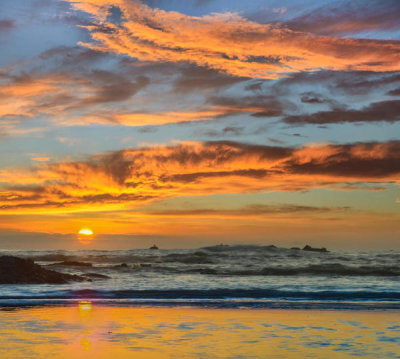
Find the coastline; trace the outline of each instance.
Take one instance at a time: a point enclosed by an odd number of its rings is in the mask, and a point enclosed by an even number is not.
[[[223,299],[157,299],[121,298],[106,299],[102,298],[65,298],[61,299],[51,298],[37,298],[17,299],[14,298],[10,299],[0,299],[0,310],[24,308],[68,306],[77,306],[84,301],[96,306],[138,308],[188,308],[210,310],[226,309],[239,310],[276,310],[333,311],[400,311],[400,304],[399,300],[391,301],[309,301],[267,300],[247,299],[241,300],[229,298]]]

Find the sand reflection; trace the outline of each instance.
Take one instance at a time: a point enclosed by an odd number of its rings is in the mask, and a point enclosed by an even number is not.
[[[235,357],[254,358],[344,358],[356,356],[366,358],[391,358],[400,356],[400,328],[397,322],[400,313],[395,311],[379,312],[348,311],[252,310],[176,308],[148,308],[105,306],[86,301],[81,301],[73,306],[36,307],[11,311],[0,310],[0,358],[131,358],[231,358]]]

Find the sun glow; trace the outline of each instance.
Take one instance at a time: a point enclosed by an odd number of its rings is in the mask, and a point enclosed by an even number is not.
[[[86,245],[91,243],[93,239],[93,232],[91,229],[87,228],[82,228],[78,233],[78,239],[80,243]]]
[[[87,228],[82,228],[84,229],[81,229],[78,233],[82,235],[89,235],[87,236],[93,235],[93,231],[92,230]]]

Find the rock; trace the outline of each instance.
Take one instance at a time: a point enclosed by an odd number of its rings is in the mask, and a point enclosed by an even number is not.
[[[149,248],[149,249],[154,250],[158,250],[159,249],[154,243],[154,245]]]
[[[61,273],[51,270],[46,269],[35,263],[29,259],[25,259],[7,255],[3,256],[0,256],[0,284],[64,284],[70,281],[81,281],[88,280],[80,276]]]
[[[306,245],[303,249],[303,251],[307,251],[320,252],[327,252],[329,251],[325,248],[314,248],[308,245]]]

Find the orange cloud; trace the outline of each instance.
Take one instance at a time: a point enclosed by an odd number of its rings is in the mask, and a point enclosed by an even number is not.
[[[244,193],[262,191],[294,191],[320,187],[329,187],[335,189],[347,189],[349,183],[356,182],[382,184],[386,182],[398,183],[400,168],[400,141],[382,143],[360,143],[344,145],[311,145],[298,148],[255,145],[233,142],[191,142],[170,146],[130,149],[92,157],[86,161],[51,163],[41,163],[30,169],[11,169],[0,171],[0,182],[4,183],[0,192],[0,206],[3,210],[29,212],[48,211],[76,211],[118,209],[125,209],[139,206],[151,201],[189,195],[206,195],[218,193]]]
[[[20,76],[3,76],[0,80],[0,117],[3,117],[1,125],[6,133],[18,134],[17,124],[27,118],[33,118],[39,115],[46,116],[59,124],[70,125],[78,123],[80,118],[87,118],[86,124],[91,122],[90,118],[96,115],[82,115],[86,111],[90,113],[96,113],[102,105],[128,100],[139,91],[148,85],[149,79],[142,75],[130,80],[113,72],[97,70],[83,72],[49,72],[44,74],[32,72],[28,75],[24,74]],[[105,122],[98,118],[93,122],[100,123]]]
[[[400,69],[400,46],[398,42],[322,36],[291,30],[280,25],[260,24],[246,19],[235,13],[214,14],[201,17],[189,16],[176,12],[153,9],[137,0],[69,0],[75,8],[90,13],[93,17],[95,25],[86,26],[94,42],[80,44],[94,50],[128,55],[141,61],[162,62],[188,62],[225,72],[235,76],[274,79],[302,71],[314,71],[324,69],[347,71],[351,70],[372,71],[395,71]],[[121,24],[115,24],[108,21],[109,10],[114,6],[122,10]]]
[[[260,106],[245,106],[241,107],[237,106],[213,106],[203,106],[197,110],[184,111],[144,112],[127,112],[115,110],[98,112],[80,116],[78,115],[73,118],[65,120],[65,124],[72,125],[85,125],[93,123],[99,124],[133,126],[163,125],[173,123],[204,121],[209,121],[221,117],[243,113],[264,113],[267,108]]]
[[[54,114],[67,108],[74,99],[72,95],[72,90],[78,95],[83,95],[91,90],[90,86],[77,78],[67,74],[61,74],[49,73],[47,74],[33,74],[29,76],[25,75],[20,77],[7,77],[0,81],[0,117],[7,117],[10,126],[14,122],[16,118],[23,117],[31,118],[38,114]]]
[[[241,102],[234,99],[216,98],[204,105],[187,105],[183,99],[181,104],[168,103],[168,108],[153,110],[154,102],[144,103],[140,99],[136,101],[132,97],[150,84],[150,78],[140,75],[123,76],[117,72],[100,70],[82,71],[75,70],[68,72],[62,72],[50,71],[44,74],[32,72],[28,75],[24,74],[17,76],[5,76],[0,79],[0,112],[2,133],[13,135],[26,135],[43,129],[21,128],[17,125],[27,119],[32,119],[40,115],[46,119],[62,126],[86,125],[93,124],[135,126],[158,125],[173,123],[196,121],[206,121],[225,116],[243,113],[269,114],[276,115],[275,104],[270,103],[265,99],[253,100],[246,96]],[[231,83],[232,78],[216,74],[214,85],[220,83]],[[196,74],[203,80],[206,75],[210,76],[210,72],[203,71]],[[184,81],[176,86],[184,88],[188,86]]]

